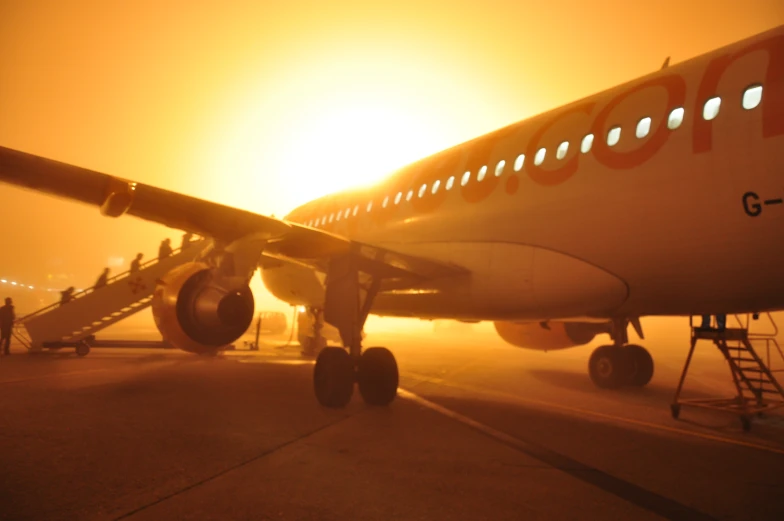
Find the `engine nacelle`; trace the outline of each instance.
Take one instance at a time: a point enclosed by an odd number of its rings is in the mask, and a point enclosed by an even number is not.
[[[545,324],[537,323],[519,323],[502,321],[494,323],[495,328],[502,339],[514,346],[544,351],[562,349],[587,344],[598,334],[610,332],[610,323],[549,322]]]
[[[238,289],[229,289],[227,284],[218,277],[214,269],[201,262],[190,262],[175,268],[158,281],[152,300],[152,309],[156,325],[165,340],[177,348],[190,352],[201,354],[213,352],[221,347],[231,343],[245,333],[253,320],[254,312],[254,300],[250,288],[246,285]]]

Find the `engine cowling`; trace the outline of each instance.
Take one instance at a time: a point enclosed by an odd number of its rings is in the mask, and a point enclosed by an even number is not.
[[[152,310],[156,325],[164,340],[178,348],[190,352],[201,354],[211,353],[239,338],[250,327],[254,314],[254,298],[247,284],[237,289],[230,289],[227,283],[217,276],[214,270],[205,264],[196,261],[178,266],[158,281],[152,300]]]
[[[610,332],[609,323],[552,322],[544,323],[521,323],[501,321],[494,323],[495,329],[504,341],[518,347],[546,351],[573,347],[589,343],[598,334]]]

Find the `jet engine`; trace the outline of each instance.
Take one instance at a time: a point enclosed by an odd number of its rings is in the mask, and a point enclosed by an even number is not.
[[[564,322],[521,323],[504,321],[494,323],[495,328],[502,339],[514,346],[544,351],[568,348],[589,343],[598,334],[610,332],[610,323]]]
[[[216,270],[201,262],[190,262],[175,268],[157,282],[151,304],[156,325],[165,340],[179,349],[199,354],[214,353],[220,348],[234,341],[247,331],[253,319],[254,313],[254,301],[252,293],[246,283],[237,288],[232,286],[225,277],[220,277]]]

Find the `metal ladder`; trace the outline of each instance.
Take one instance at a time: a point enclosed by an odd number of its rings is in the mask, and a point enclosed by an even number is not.
[[[31,352],[38,352],[48,348],[75,347],[78,355],[83,356],[89,353],[89,344],[95,333],[128,317],[150,306],[157,280],[176,267],[199,258],[205,250],[208,241],[195,241],[165,257],[144,262],[138,271],[128,271],[110,278],[104,286],[88,288],[73,295],[73,299],[64,304],[55,303],[18,319],[14,324],[13,337]]]
[[[678,419],[682,405],[686,405],[724,411],[738,415],[744,430],[748,431],[751,426],[751,420],[754,415],[784,406],[784,389],[775,377],[776,373],[784,372],[784,354],[776,339],[778,328],[770,313],[765,313],[772,327],[769,332],[750,332],[750,315],[746,315],[745,320],[737,315],[733,316],[740,327],[721,330],[694,328],[690,318],[691,332],[690,350],[671,406],[672,417]],[[723,355],[728,364],[737,395],[732,398],[680,399],[680,396],[696,345],[699,340],[711,340]],[[774,370],[771,362],[778,358],[779,368]],[[765,359],[759,355],[758,349],[764,353]]]

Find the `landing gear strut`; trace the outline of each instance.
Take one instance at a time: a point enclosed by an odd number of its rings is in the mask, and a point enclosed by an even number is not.
[[[393,354],[386,348],[374,347],[363,350],[361,332],[373,301],[380,287],[380,278],[372,274],[373,263],[361,258],[356,250],[348,254],[331,260],[327,274],[323,319],[338,328],[342,340],[346,348],[328,347],[323,349],[317,359],[314,370],[314,391],[319,402],[322,406],[340,408],[350,403],[355,381],[366,404],[374,406],[385,406],[391,403],[395,398],[399,381],[398,367]],[[364,261],[362,270],[359,269],[360,260]]]
[[[312,336],[308,336],[308,331],[299,331],[299,342],[302,348],[301,353],[303,356],[314,357],[319,356],[322,351],[327,345],[326,340],[322,335],[322,331],[324,326],[324,317],[322,308],[311,307],[306,311],[313,318],[312,332]],[[299,327],[300,322],[298,318],[297,322]]]
[[[601,388],[615,389],[625,385],[638,386],[645,386],[653,376],[654,366],[652,357],[644,347],[637,345],[628,345],[627,326],[629,321],[625,319],[618,319],[613,321],[611,336],[613,340],[613,345],[601,346],[594,350],[589,360],[589,375],[594,384]]]

